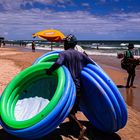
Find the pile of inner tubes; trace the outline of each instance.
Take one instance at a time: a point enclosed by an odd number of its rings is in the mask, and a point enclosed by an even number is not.
[[[89,64],[85,67],[84,68],[81,73],[82,85],[82,91],[83,91],[80,105],[80,109],[95,127],[104,132],[115,132],[122,128],[126,125],[128,115],[126,105],[124,100],[115,84],[111,79],[97,63],[93,61],[96,65],[90,64]],[[34,64],[44,62],[51,61],[55,61],[58,57],[60,51],[52,51],[54,52],[47,53],[43,55],[34,62]]]
[[[54,130],[68,115],[74,103],[75,99],[75,86],[70,74],[66,67],[63,66],[54,72],[52,76],[57,77],[57,85],[56,90],[48,105],[40,112],[31,118],[30,119],[17,121],[15,118],[14,109],[15,111],[16,104],[22,95],[24,90],[32,84],[33,82],[42,78],[48,78],[48,77],[45,72],[45,69],[50,67],[52,65],[51,61],[46,63],[39,63],[31,66],[21,72],[15,77],[11,81],[7,86],[3,92],[1,99],[1,103],[0,107],[1,113],[1,124],[2,126],[7,132],[12,134],[18,137],[32,139],[40,138]],[[31,105],[32,107],[34,103],[32,103]]]
[[[118,131],[119,129],[123,128],[126,124],[128,115],[126,105],[122,96],[118,89],[114,83],[109,77],[102,69],[97,67],[96,65],[88,64],[83,70],[81,73],[82,84],[83,90],[82,88],[83,93],[81,102],[80,106],[81,110],[94,126],[100,130],[104,132],[109,132],[109,133]]]
[[[62,66],[57,70],[50,76],[46,75],[45,69],[50,67],[58,57],[60,51],[53,51],[43,55],[37,59],[35,61],[32,66],[29,67],[21,72],[16,76],[12,79],[3,92],[1,99],[0,105],[1,125],[7,132],[12,134],[18,137],[32,139],[36,139],[44,136],[48,134],[56,128],[68,115],[75,101],[76,93],[75,85],[73,81],[69,71],[65,66]],[[127,119],[127,109],[124,101],[118,89],[114,83],[98,64],[95,63],[95,65],[89,64],[83,69],[81,73],[82,85],[82,91],[83,91],[81,100],[80,105],[80,109],[94,126],[101,131],[110,133],[115,132],[122,128],[126,125]],[[54,95],[50,98],[49,96],[49,103],[37,114],[28,119],[24,120],[17,120],[15,116],[15,110],[17,103],[21,98],[22,94],[27,90],[32,90],[35,88],[29,88],[34,82],[39,80],[42,78],[48,79],[52,77],[56,79],[57,83],[55,88]]]

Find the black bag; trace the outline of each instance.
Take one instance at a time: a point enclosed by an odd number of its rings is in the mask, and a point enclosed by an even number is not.
[[[134,64],[129,61],[128,59],[124,58],[121,60],[121,68],[125,70],[127,70],[127,71],[132,69]]]
[[[125,58],[121,60],[121,68],[127,71],[127,72],[131,72],[136,66],[134,62],[133,63],[127,59],[125,59]]]
[[[132,64],[128,58],[125,56],[130,55],[131,57],[132,53],[130,51],[126,51],[124,54],[124,56],[122,60],[121,61],[121,68],[128,71],[131,67],[131,63]]]
[[[121,68],[127,70],[128,65],[126,60],[123,58],[121,61]]]

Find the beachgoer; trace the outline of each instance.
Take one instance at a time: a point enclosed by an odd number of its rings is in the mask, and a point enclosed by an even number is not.
[[[2,41],[0,39],[0,47],[2,47]]]
[[[3,46],[5,46],[5,41],[3,41]]]
[[[35,52],[35,43],[36,42],[32,41],[32,52]]]
[[[89,63],[95,64],[94,63],[87,55],[86,55],[74,49],[77,43],[77,40],[75,36],[71,34],[64,39],[64,51],[60,52],[59,56],[55,63],[48,69],[46,70],[46,74],[50,75],[51,73],[61,66],[64,65],[67,67],[70,72],[74,82],[76,86],[76,100],[74,106],[71,111],[69,116],[68,117],[72,125],[74,122],[79,126],[80,130],[79,140],[80,139],[84,136],[84,135],[86,128],[86,127],[82,125],[79,121],[76,116],[76,114],[78,110],[81,94],[81,85],[80,74],[83,68],[84,67]]]
[[[132,51],[134,48],[134,44],[130,43],[129,43],[127,47],[128,47],[128,49],[124,54],[124,58],[126,62],[128,65],[126,69],[128,74],[127,83],[126,84],[126,88],[132,87],[135,88],[134,84],[133,86],[135,75],[135,69],[138,64],[139,64],[139,60],[134,58],[134,56],[132,52]]]

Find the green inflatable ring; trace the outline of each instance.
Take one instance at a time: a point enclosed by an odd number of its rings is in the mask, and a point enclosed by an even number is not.
[[[37,62],[37,63],[48,62],[52,62],[56,61],[57,57],[58,59],[58,54],[54,54],[56,53],[52,54],[47,55],[49,56],[44,57]]]
[[[10,96],[10,97],[8,101],[7,106],[8,112],[6,112],[10,114],[8,114],[12,119],[16,119],[15,118],[13,113],[17,102],[17,99],[19,99],[19,94],[18,94],[14,96]],[[12,92],[14,92],[18,93],[18,92],[22,93],[29,85],[30,87],[30,83],[31,84],[35,81],[39,80],[41,78],[46,77],[46,78],[49,76],[45,75],[39,75],[39,76],[34,78],[34,76],[31,80],[30,78],[30,81],[17,88]]]
[[[51,110],[55,107],[62,95],[65,83],[65,75],[63,70],[64,69],[60,67],[54,74],[57,75],[58,79],[58,82],[56,90],[54,95],[47,106],[39,113],[30,119],[22,121],[16,121],[13,114],[14,114],[14,110],[17,100],[18,102],[19,96],[20,96],[18,92],[21,88],[19,88],[25,84],[25,86],[28,86],[24,83],[27,83],[33,78],[40,75],[45,74],[45,70],[44,69],[48,68],[52,65],[52,63],[45,63],[41,63],[34,65],[31,66],[19,73],[8,85],[5,89],[2,95],[0,108],[1,112],[1,115],[2,119],[5,123],[8,126],[15,129],[21,129],[29,127],[35,124],[41,120],[51,112]]]

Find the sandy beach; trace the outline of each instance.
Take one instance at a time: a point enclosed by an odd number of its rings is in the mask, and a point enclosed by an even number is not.
[[[93,128],[84,115],[80,112],[79,111],[77,115],[79,119],[87,128],[87,132],[85,138],[89,140],[140,140],[140,102],[139,104],[140,96],[139,92],[140,90],[140,79],[138,76],[140,73],[140,66],[137,67],[136,72],[136,77],[135,82],[136,88],[134,89],[127,89],[122,86],[124,86],[126,82],[127,74],[124,70],[121,69],[120,64],[120,60],[115,57],[111,56],[105,56],[91,55],[90,57],[97,62],[112,79],[118,87],[122,87],[119,89],[123,97],[127,104],[128,114],[128,121],[125,127],[117,132],[112,134],[105,134]],[[0,67],[1,65],[0,72],[0,95],[4,89],[14,76],[24,69],[28,67],[40,56],[46,52],[42,51],[35,52],[27,51],[21,51],[21,49],[13,48],[15,47],[10,48],[5,46],[4,48],[0,48]],[[69,128],[69,123],[67,118],[60,126],[60,128],[55,130],[47,136],[41,139],[56,140],[77,140],[78,134],[78,130],[74,131]],[[6,132],[0,126],[0,139],[3,140],[13,140],[20,139],[13,136],[12,136]]]

